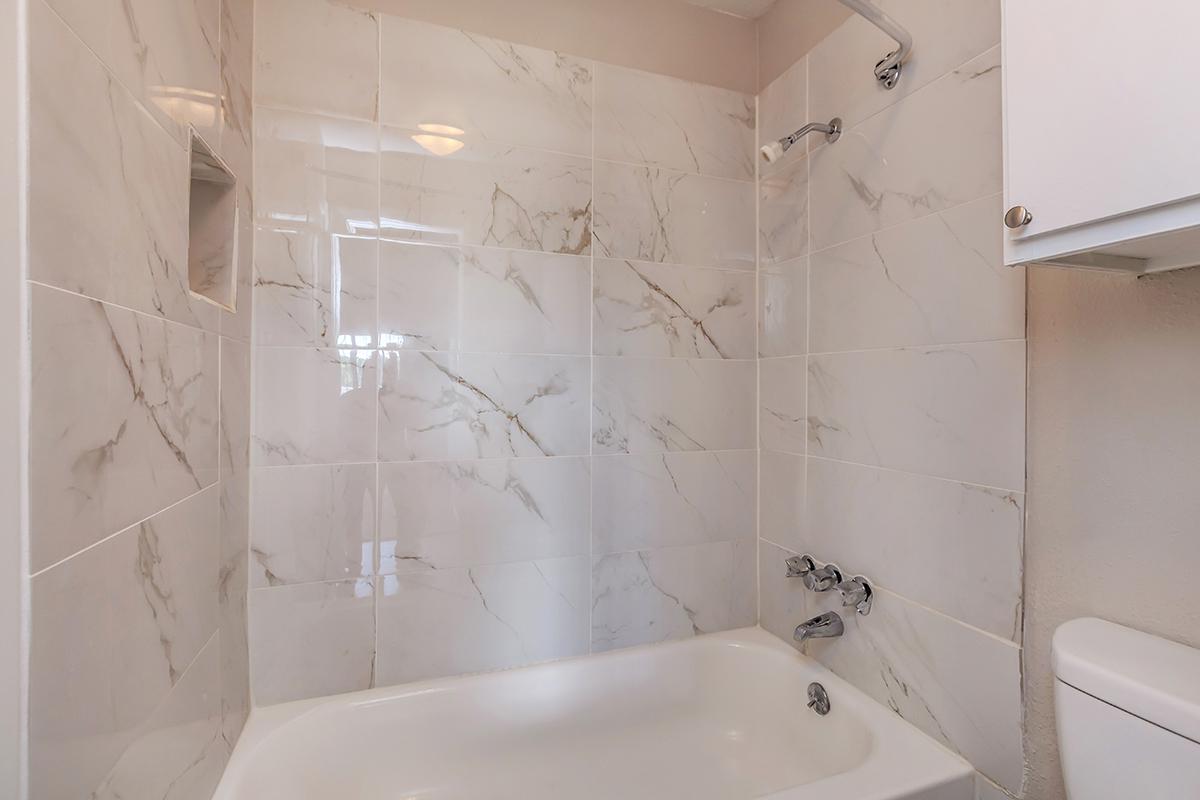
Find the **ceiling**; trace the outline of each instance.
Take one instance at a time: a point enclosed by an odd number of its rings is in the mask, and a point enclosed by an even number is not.
[[[741,17],[753,19],[762,15],[774,4],[775,0],[686,0],[689,4],[719,11]]]

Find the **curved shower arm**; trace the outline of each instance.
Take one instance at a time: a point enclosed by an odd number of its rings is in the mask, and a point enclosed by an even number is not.
[[[889,53],[876,64],[874,71],[877,80],[887,89],[892,89],[898,83],[903,63],[912,50],[912,38],[908,31],[868,0],[838,0],[844,5],[859,14],[897,42],[897,49]]]

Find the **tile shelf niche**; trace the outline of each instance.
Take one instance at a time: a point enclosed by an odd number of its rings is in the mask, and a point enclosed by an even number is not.
[[[231,311],[236,308],[237,218],[238,211],[236,178],[227,166],[193,129],[190,138],[190,180],[187,259],[189,288],[192,294]]]

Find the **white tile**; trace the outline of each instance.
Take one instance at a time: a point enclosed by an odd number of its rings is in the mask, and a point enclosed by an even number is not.
[[[755,176],[755,99],[742,93],[681,80],[676,78],[599,63],[596,68],[596,115],[595,154],[597,158],[642,164],[735,179],[753,180]]]
[[[754,538],[756,472],[754,451],[729,451],[716,453],[673,453],[605,456],[593,459],[592,501],[594,512],[592,553],[599,554],[722,541],[746,541]]]
[[[1025,329],[1025,270],[1003,266],[1001,227],[996,223],[1002,214],[1001,198],[995,195],[887,229],[820,252],[811,256],[812,350],[817,352],[1023,338]]]
[[[804,527],[805,521],[805,459],[803,455],[775,452],[763,449],[759,454],[759,536],[774,543],[799,552],[805,545]]]
[[[256,588],[296,583],[352,579],[374,575],[374,557],[376,526],[376,468],[374,464],[348,464],[259,468],[253,476],[253,508],[250,573],[251,586]]]
[[[217,481],[218,468],[218,336],[35,285],[31,297],[32,350],[30,455],[31,555],[33,569],[41,569]]]
[[[759,275],[759,357],[804,355],[807,351],[809,262],[807,258],[802,257],[793,260],[772,265],[769,271],[761,271]]]
[[[592,162],[581,157],[492,143],[473,136],[464,136],[465,147],[449,155],[437,155],[426,150],[412,137],[422,135],[413,130],[387,127],[382,132],[382,233],[385,238],[450,244],[483,245],[546,252],[589,254],[592,236]]]
[[[948,617],[927,610],[889,592],[879,590],[869,617],[843,613],[847,632],[838,639],[809,641],[806,652],[908,721],[959,754],[1002,785],[1019,789],[1023,775],[1022,734],[1021,651],[1017,646],[963,625]],[[838,598],[821,599],[811,611],[815,614],[841,605]]]
[[[596,237],[601,253],[609,257],[658,262],[752,270],[755,262],[754,225],[754,183],[713,178],[655,168],[599,161],[596,165]]]
[[[708,544],[604,555],[593,559],[592,580],[592,652],[689,637],[731,628],[733,607],[733,542],[718,542]]]
[[[38,2],[31,7],[29,210],[30,275],[33,279],[189,325],[216,330],[220,313],[210,304],[192,298],[188,290],[186,252],[187,160],[187,151],[151,118],[50,10]]]
[[[815,356],[809,358],[808,399],[808,454],[1019,491],[1024,488],[1025,348],[1023,340],[942,347],[883,350]]]
[[[838,142],[818,148],[811,153],[812,247],[817,250],[903,222],[1000,192],[1002,187],[999,48],[995,48],[968,62],[899,103],[845,132]]]
[[[374,461],[376,454],[375,428],[378,385],[377,355],[373,350],[329,350],[262,347],[255,351],[255,420],[253,460],[256,465],[266,466]]]
[[[996,0],[879,0],[876,5],[901,23],[912,35],[916,44],[904,65],[900,82],[891,90],[882,90],[874,76],[872,65],[894,49],[896,43],[860,16],[854,15],[814,47],[808,55],[810,115],[816,120],[839,116],[852,126],[890,105],[899,103],[925,85],[1000,42],[1000,3]]]
[[[214,487],[38,575],[32,580],[30,778],[32,796],[41,797],[88,797],[142,732],[158,707],[217,629],[218,494]]]
[[[219,782],[230,753],[230,745],[221,735],[221,663],[218,637],[213,637],[152,716],[136,732],[136,738],[110,772],[89,796],[98,800],[120,800],[131,797],[156,797],[200,800],[211,797]]]
[[[810,215],[809,209],[810,197],[809,173],[810,158],[798,158],[794,162],[761,178],[759,185],[759,263],[765,269],[771,269],[771,266],[804,255],[809,251]],[[827,199],[813,193],[813,204],[819,208]]]
[[[588,453],[588,360],[583,357],[457,354],[395,351],[384,354],[382,386],[379,398],[379,455],[385,461],[428,460],[583,454]]]
[[[161,123],[170,128],[180,143],[185,143],[189,127],[193,127],[213,147],[219,144],[222,91],[219,62],[220,20],[220,0],[198,0],[186,3],[163,3],[156,0],[123,0],[119,3],[109,2],[109,65],[118,79],[136,95]]]
[[[379,95],[379,21],[376,12],[359,10],[328,0],[256,0],[256,17],[271,23],[257,26],[255,41],[256,60],[254,95],[257,104],[329,113],[366,120],[376,120]]]
[[[593,80],[591,62],[560,53],[501,41],[465,31],[388,15],[383,17],[382,116],[384,124],[418,131],[423,124],[435,135],[457,136],[445,128],[458,129],[473,137],[502,144],[516,144],[581,155],[590,154]]]
[[[766,358],[759,361],[759,440],[761,449],[798,454],[806,452],[807,427],[806,412],[806,390],[807,362],[804,357]]]
[[[252,590],[250,601],[250,627],[254,696],[257,704],[266,705],[370,688],[374,673],[375,651],[375,607],[373,582],[369,578],[351,581],[289,585]]]
[[[755,361],[741,361],[666,359],[630,359],[601,357],[594,359],[592,434],[594,453],[648,453],[678,451],[754,449]]]
[[[682,267],[634,261],[596,258],[594,268],[594,349],[595,354],[703,358],[753,358],[755,353],[754,334],[754,276],[747,273]]]
[[[850,572],[865,574],[882,586],[917,602],[1000,637],[1020,642],[1024,498],[1023,494],[814,458],[807,466],[807,519],[797,543],[823,561],[834,561]]]
[[[393,463],[380,465],[380,574],[420,572],[584,555],[589,553],[589,470],[587,457],[476,460],[472,461]]]
[[[379,606],[379,658],[378,681],[382,684],[511,667],[588,653],[588,558],[576,557],[383,577]]]
[[[443,247],[383,241],[381,247],[379,310],[383,347],[404,349],[510,353],[587,354],[590,334],[589,317],[591,266],[588,257],[472,247]]]

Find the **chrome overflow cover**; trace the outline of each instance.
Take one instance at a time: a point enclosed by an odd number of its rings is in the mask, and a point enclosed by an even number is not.
[[[807,690],[808,700],[807,706],[821,716],[828,714],[830,710],[830,703],[828,695],[824,687],[820,683],[814,682],[809,685]]]

